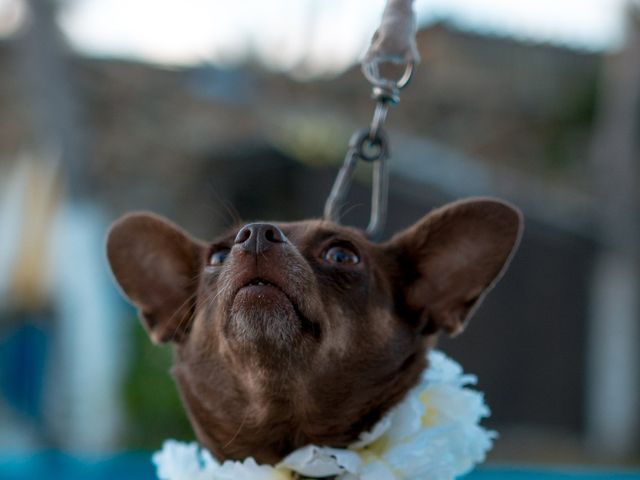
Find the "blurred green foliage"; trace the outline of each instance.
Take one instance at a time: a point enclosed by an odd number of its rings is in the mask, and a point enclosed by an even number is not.
[[[138,320],[131,322],[131,345],[130,360],[123,388],[124,401],[127,414],[125,438],[126,447],[132,449],[158,449],[165,439],[172,438],[186,440],[193,439],[194,435],[189,423],[174,382],[169,372],[172,362],[172,352],[169,346],[158,347],[152,343]]]

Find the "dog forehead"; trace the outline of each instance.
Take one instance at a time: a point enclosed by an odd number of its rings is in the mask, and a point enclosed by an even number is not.
[[[362,231],[355,228],[339,225],[333,222],[322,220],[307,220],[303,221],[276,224],[285,234],[291,242],[298,245],[310,242],[320,242],[323,240],[334,237],[340,237],[352,241],[361,245],[369,243]]]

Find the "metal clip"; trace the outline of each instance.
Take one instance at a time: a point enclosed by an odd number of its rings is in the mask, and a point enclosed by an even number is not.
[[[376,99],[395,104],[399,103],[399,98],[400,92],[410,81],[413,75],[415,68],[414,62],[410,62],[406,64],[402,75],[396,80],[385,78],[380,74],[379,67],[380,62],[370,61],[362,64],[362,71],[365,77],[373,87],[373,95]]]
[[[380,74],[377,60],[363,63],[362,68],[365,76],[373,86],[373,96],[377,102],[370,128],[359,130],[351,137],[343,165],[337,176],[325,205],[324,218],[338,223],[340,219],[340,208],[345,204],[350,186],[359,160],[373,163],[373,174],[370,218],[366,231],[368,237],[375,240],[379,239],[385,224],[387,209],[389,176],[386,161],[389,156],[389,143],[383,128],[390,105],[399,103],[400,96],[400,90],[408,84],[414,72],[414,62],[407,63],[403,72],[399,79],[395,80],[384,78]]]
[[[334,183],[324,208],[324,217],[337,223],[340,219],[340,209],[345,203],[358,160],[373,162],[373,176],[370,219],[366,230],[367,236],[373,239],[378,239],[383,229],[386,218],[388,191],[388,177],[386,161],[389,154],[387,137],[379,124],[374,137],[371,128],[359,130],[351,137],[348,150],[343,164]]]

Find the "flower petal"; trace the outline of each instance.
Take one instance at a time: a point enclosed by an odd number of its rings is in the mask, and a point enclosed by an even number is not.
[[[408,394],[408,397],[391,410],[390,415],[391,425],[386,434],[391,442],[395,443],[417,433],[421,428],[421,419],[425,412],[425,406],[420,400],[415,389]]]
[[[212,478],[214,480],[289,480],[291,476],[269,465],[258,465],[251,456],[243,461],[225,461],[219,469],[217,470]]]
[[[397,478],[387,465],[380,461],[372,461],[363,467],[362,472],[359,478],[361,480],[396,480]]]
[[[350,448],[359,449],[370,444],[374,442],[387,432],[391,426],[391,420],[389,415],[385,415],[370,431],[364,432],[360,434],[358,441],[357,441],[350,445]]]
[[[279,465],[279,466],[288,468],[300,474],[315,477],[321,477],[341,474],[347,472],[354,474],[359,474],[361,463],[360,457],[354,452],[343,449],[337,449],[310,445],[295,451],[286,457]]]
[[[161,480],[205,480],[211,478],[211,472],[213,467],[219,466],[219,464],[209,456],[206,460],[201,457],[200,448],[196,443],[184,443],[173,440],[168,440],[164,442],[161,451],[155,453],[152,457],[152,462],[156,465],[158,478]]]

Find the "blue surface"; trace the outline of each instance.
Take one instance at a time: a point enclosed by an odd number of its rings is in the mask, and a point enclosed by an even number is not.
[[[45,330],[32,324],[42,319],[44,324],[50,323],[48,318],[44,318],[21,316],[22,317],[10,319],[14,322],[24,322],[8,333],[4,331],[4,336],[0,338],[0,395],[18,412],[39,423],[42,418],[42,392],[49,339]]]
[[[27,456],[0,456],[0,480],[144,480],[155,480],[154,469],[150,461],[150,452],[128,453],[106,458],[84,458],[80,459],[58,452],[45,452]],[[464,478],[464,480],[640,480],[640,472],[616,473],[601,471],[537,471],[514,468],[492,468],[486,467],[475,471]]]
[[[603,470],[597,470],[591,471],[574,469],[573,471],[569,470],[524,470],[516,468],[504,468],[500,469],[488,468],[481,468],[464,477],[464,480],[640,480],[640,472],[616,473]]]
[[[44,452],[29,456],[0,456],[0,480],[123,480],[155,480],[154,470],[148,452],[121,454],[113,457],[95,458],[79,458],[57,452]]]

